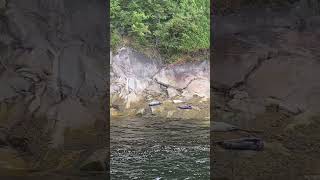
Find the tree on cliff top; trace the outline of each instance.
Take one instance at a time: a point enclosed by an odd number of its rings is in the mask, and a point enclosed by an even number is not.
[[[208,50],[210,43],[210,0],[204,0],[137,0],[133,1],[125,0],[111,0],[111,29],[112,47],[114,48],[120,44],[122,37],[129,37],[142,48],[146,48],[150,47],[158,49],[163,54],[161,55],[169,56],[186,53],[194,53],[203,50]]]

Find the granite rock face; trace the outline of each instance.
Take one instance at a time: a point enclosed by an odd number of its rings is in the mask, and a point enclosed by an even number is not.
[[[199,97],[205,99],[209,99],[210,95],[210,66],[208,61],[204,61],[192,63],[175,64],[171,65],[163,64],[161,60],[148,58],[128,47],[122,47],[116,54],[112,55],[111,72],[111,83],[110,90],[112,99],[110,104],[120,106],[124,104],[122,111],[129,110],[137,110],[142,108],[153,100],[159,100],[166,101],[178,99],[186,99],[190,100],[195,97]],[[123,101],[119,101],[120,98]],[[206,110],[208,113],[209,109]]]
[[[108,83],[106,73],[107,58],[106,48],[107,42],[105,38],[106,29],[102,22],[106,19],[104,1],[94,0],[95,1],[81,0],[75,3],[67,0],[29,0],[23,1],[12,0],[8,1],[0,1],[1,16],[0,23],[0,77],[0,126],[8,135],[7,140],[9,145],[15,144],[9,140],[13,138],[27,141],[25,146],[18,151],[24,153],[28,152],[28,161],[32,162],[28,168],[54,169],[74,168],[81,161],[83,154],[90,156],[90,152],[94,153],[96,149],[106,148],[106,116],[103,106]],[[71,165],[67,167],[61,166],[68,155],[74,155],[74,160],[70,160]],[[81,152],[78,156],[76,152]]]

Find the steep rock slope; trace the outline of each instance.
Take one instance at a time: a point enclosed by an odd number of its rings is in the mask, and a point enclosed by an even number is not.
[[[114,55],[112,55],[111,70],[111,104],[119,106],[124,105],[124,107],[120,108],[122,111],[135,109],[138,110],[145,107],[150,102],[155,100],[169,103],[170,100],[174,100],[189,101],[195,98],[201,98],[206,102],[210,96],[210,66],[208,61],[194,62],[170,65],[164,64],[160,60],[148,58],[130,48],[123,47]],[[206,112],[209,113],[209,108],[207,107]],[[173,107],[170,110],[178,108]]]

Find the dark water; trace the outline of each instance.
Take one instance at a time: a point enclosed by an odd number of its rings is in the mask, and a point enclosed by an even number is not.
[[[176,179],[189,179],[206,180],[210,178],[209,167],[209,120],[193,120],[146,118],[124,119],[113,119],[111,122],[111,180],[125,179],[162,179],[160,180],[169,179],[171,180]]]

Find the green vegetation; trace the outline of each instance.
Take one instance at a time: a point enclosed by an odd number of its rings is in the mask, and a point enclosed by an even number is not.
[[[210,0],[133,0],[111,0],[111,45],[114,50],[117,46],[128,43],[133,47],[141,50],[152,49],[158,51],[161,55],[167,59],[175,60],[184,55],[189,55],[200,54],[208,51],[210,43]]]

